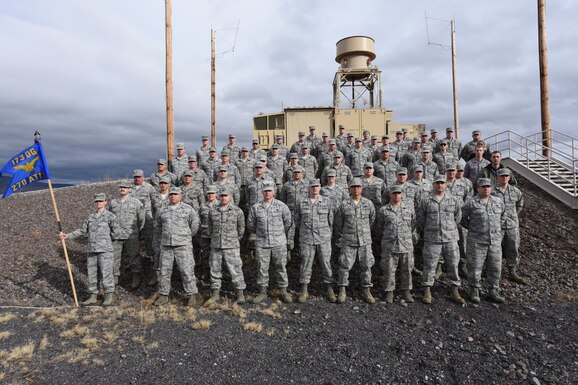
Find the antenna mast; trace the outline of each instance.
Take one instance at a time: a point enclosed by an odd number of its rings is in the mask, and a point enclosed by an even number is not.
[[[174,138],[174,121],[173,98],[172,66],[172,19],[171,21],[172,9],[171,0],[165,0],[166,45],[166,113],[167,135],[167,160],[169,161],[173,158]]]

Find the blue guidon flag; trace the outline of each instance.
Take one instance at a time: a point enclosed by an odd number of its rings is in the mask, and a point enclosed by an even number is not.
[[[12,157],[0,170],[0,177],[4,174],[11,174],[13,177],[9,185],[2,197],[3,199],[18,191],[23,187],[40,180],[50,179],[50,174],[41,143],[37,140],[33,145],[25,149]]]

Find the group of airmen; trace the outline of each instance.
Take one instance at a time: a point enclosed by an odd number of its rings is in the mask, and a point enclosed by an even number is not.
[[[351,268],[357,263],[363,300],[372,304],[372,268],[377,257],[380,262],[384,301],[393,303],[398,271],[402,301],[413,302],[412,274],[420,276],[423,289],[422,302],[432,303],[431,287],[444,271],[452,300],[460,304],[465,302],[460,293],[461,278],[467,278],[472,302],[479,303],[483,273],[489,300],[504,303],[499,287],[503,258],[509,271],[509,279],[520,284],[527,283],[518,273],[520,235],[518,217],[523,205],[523,196],[510,170],[502,165],[500,151],[492,151],[477,129],[472,134],[472,140],[463,146],[454,136],[454,130],[447,127],[444,138],[439,138],[435,129],[409,141],[404,130],[396,132],[394,141],[384,134],[380,142],[366,130],[359,139],[339,125],[339,133],[334,139],[325,131],[319,138],[311,125],[308,136],[299,131],[299,139],[288,148],[284,143],[284,137],[278,134],[268,153],[254,139],[250,148],[239,146],[233,133],[219,155],[206,135],[195,154],[187,154],[184,143],[177,143],[177,155],[170,162],[159,158],[156,171],[146,180],[143,170],[133,170],[133,180],[119,182],[119,197],[109,200],[103,192],[95,195],[95,210],[77,231],[59,234],[60,239],[88,237],[88,299],[81,304],[87,306],[97,304],[99,268],[104,289],[103,307],[111,305],[121,272],[121,258],[132,275],[132,289],[138,288],[144,275],[143,258],[152,257],[154,273],[147,285],[159,287],[155,306],[168,303],[174,262],[178,267],[189,307],[199,302],[197,276],[210,276],[211,295],[205,302],[213,303],[220,300],[224,265],[236,293],[236,303],[246,303],[242,255],[250,255],[256,259],[258,290],[251,302],[260,303],[268,298],[270,265],[281,300],[292,303],[286,266],[292,257],[300,261],[298,303],[307,302],[313,266],[316,258],[329,302],[346,302]]]

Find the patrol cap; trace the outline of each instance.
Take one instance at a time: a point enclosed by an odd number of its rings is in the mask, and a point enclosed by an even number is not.
[[[425,146],[421,149],[421,153],[430,153],[431,151],[431,149],[429,147]]]
[[[271,181],[267,181],[263,183],[263,186],[262,191],[274,191],[275,189],[275,184]]]
[[[305,136],[305,132],[303,131],[299,131],[298,134],[298,136]]]
[[[415,172],[423,172],[424,169],[422,165],[420,164],[418,164],[414,166],[412,171]]]
[[[226,171],[228,172],[229,170],[227,166],[223,165],[221,165],[218,170],[219,172],[222,171]]]
[[[389,136],[387,135],[382,135],[382,139],[389,139]]]
[[[436,133],[439,131],[435,128],[433,128],[433,130],[432,128],[430,132],[432,133]]]
[[[372,135],[371,138],[371,140],[378,140],[378,136],[376,135]]]
[[[119,188],[130,188],[131,186],[131,185],[130,181],[126,180],[121,180],[118,185]]]
[[[472,133],[472,135],[481,135],[481,131],[479,130],[474,130]]]
[[[335,151],[335,154],[334,152],[333,158],[338,158],[336,157],[343,158],[343,153],[340,151]]]
[[[221,188],[221,189],[219,193],[220,196],[227,195],[231,195],[228,187],[224,186],[226,187]]]
[[[144,171],[140,169],[137,169],[133,170],[133,177],[144,177]]]
[[[268,159],[266,155],[261,155],[259,158],[260,161],[263,162],[267,162]]]
[[[256,162],[253,167],[256,168],[263,168],[264,166],[264,164],[260,162]]]
[[[388,191],[390,194],[393,193],[401,193],[402,191],[402,187],[399,185],[393,185],[389,187]]]
[[[249,149],[246,147],[242,147],[241,151],[244,152],[249,152]]]
[[[168,175],[164,175],[159,178],[159,183],[164,183],[169,184],[171,183],[171,179]]]
[[[364,130],[363,133],[364,134],[368,134],[371,133],[367,130]]]
[[[322,134],[323,137],[329,137],[330,136],[328,132],[324,131]]]
[[[327,177],[336,177],[337,173],[335,169],[331,168],[329,170],[328,168],[326,175],[327,173]]]
[[[274,149],[278,149],[280,148],[279,144],[276,144],[276,143],[272,145],[271,148]]]
[[[349,183],[349,187],[351,187],[362,186],[362,182],[360,178],[354,177]]]
[[[193,176],[193,172],[190,170],[186,170],[181,174],[184,176],[191,176],[191,177]]]
[[[390,148],[385,146],[382,146],[380,150],[380,152],[390,152]]]
[[[295,165],[297,166],[294,166],[292,172],[295,173],[303,173],[303,167],[299,165]]]
[[[185,144],[183,143],[177,143],[176,146],[177,151],[179,149],[185,149]]]
[[[94,202],[105,201],[106,201],[107,198],[105,193],[96,193],[94,196]]]
[[[217,191],[217,186],[214,185],[210,185],[206,187],[206,194],[215,193],[216,195]]]
[[[454,131],[452,127],[447,127],[446,130],[446,132],[453,132]]]
[[[434,179],[434,183],[446,183],[447,179],[445,175],[439,175]]]
[[[354,137],[354,134],[352,133],[348,133],[347,135],[348,139],[350,137]]]
[[[355,139],[355,142],[362,142],[363,141],[361,137],[360,139],[359,137]]]
[[[420,138],[416,137],[414,137],[412,141],[414,143],[421,143],[421,142]]]
[[[340,129],[345,129],[345,126],[342,124],[341,124],[337,127]]]
[[[457,165],[454,163],[449,163],[445,164],[445,170],[448,171],[452,171],[457,170]]]
[[[252,142],[252,144],[259,144],[259,141],[257,139],[253,139]]]
[[[336,145],[336,140],[334,139],[330,139],[328,143],[330,145]]]
[[[236,138],[235,134],[229,134],[229,138]]]
[[[167,163],[166,159],[160,158],[159,160],[158,158],[157,165],[160,164],[166,165]]]
[[[396,135],[403,135],[403,132],[402,131],[398,131],[397,130]]]
[[[364,169],[367,168],[373,168],[373,163],[369,162],[365,162],[364,165]]]
[[[290,153],[290,154],[289,158],[292,159],[298,159],[299,157],[297,153]]]
[[[220,154],[220,156],[230,156],[230,151],[226,150],[222,150]]]
[[[309,150],[310,146],[308,143],[305,143],[300,147],[303,148],[308,148]]]
[[[428,136],[428,133],[424,131],[424,132],[421,133],[422,138],[424,136]]]
[[[310,181],[309,186],[310,187],[321,186],[320,180],[318,179],[314,179]]]
[[[315,130],[316,128],[316,127],[312,125],[310,126],[309,127],[310,132],[311,130]]]
[[[216,148],[212,146],[209,148],[209,152],[217,152]]]
[[[491,180],[488,178],[479,178],[476,183],[478,187],[485,186],[491,186]]]
[[[496,171],[497,176],[511,176],[511,171],[507,168],[501,168]]]
[[[396,171],[397,176],[398,175],[403,174],[401,175],[406,174],[407,174],[407,168],[405,167],[398,167]]]
[[[443,139],[439,141],[440,146],[442,144],[447,145],[447,140],[445,139]]]
[[[456,170],[459,171],[464,171],[464,165],[460,163],[459,162],[456,166]]]
[[[406,128],[402,128],[402,130],[400,130],[404,133],[407,133],[407,129]]]
[[[206,135],[203,135],[202,138],[202,140],[207,140],[210,138]]]
[[[176,194],[182,194],[182,191],[180,187],[174,186],[169,189],[169,195]]]
[[[189,155],[188,158],[188,162],[193,162],[191,161],[197,162],[197,156],[195,155]]]
[[[283,135],[277,134],[279,135],[275,135],[275,139],[283,139]]]

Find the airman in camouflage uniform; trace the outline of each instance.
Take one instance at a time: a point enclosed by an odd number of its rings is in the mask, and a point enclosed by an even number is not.
[[[316,127],[314,126],[309,126],[309,130],[310,134],[305,138],[305,141],[309,144],[312,156],[316,156],[316,153],[315,153],[317,145],[321,142],[321,138],[317,137],[315,134]]]
[[[364,176],[365,177],[361,178],[362,184],[362,196],[368,199],[373,203],[377,211],[382,205],[383,196],[387,194],[387,190],[385,184],[383,180],[375,176],[374,177],[374,172],[373,163],[367,161],[364,165]]]
[[[432,181],[423,178],[423,169],[424,171],[423,165],[416,164],[413,169],[412,178],[407,183],[411,185],[416,187],[418,191],[417,195],[420,197],[428,194],[432,192],[432,188],[433,184]]]
[[[174,159],[171,160],[170,165],[171,172],[177,176],[181,176],[182,172],[188,169],[188,155],[186,154],[185,147],[184,143],[176,143],[177,154]],[[179,178],[177,178],[177,183],[181,182]]]
[[[232,179],[229,175],[230,168],[224,165],[221,165],[218,170],[218,177],[215,182],[215,184],[217,187],[217,195],[220,196],[221,191],[226,190],[231,192],[231,197],[235,206],[238,206],[240,201],[240,194],[239,189],[236,183]]]
[[[199,208],[200,229],[196,237],[198,239],[198,243],[200,247],[200,251],[197,255],[195,266],[199,276],[204,280],[209,272],[209,263],[211,236],[208,225],[210,213],[212,209],[220,204],[217,198],[217,187],[214,185],[208,185],[206,191],[206,202]]]
[[[204,190],[208,184],[208,178],[206,174],[199,166],[198,160],[196,155],[188,155],[188,171],[190,171],[192,176],[192,181],[193,185],[204,191]],[[184,178],[184,172],[179,176],[183,185],[185,183]]]
[[[113,239],[115,239],[118,231],[118,224],[115,215],[106,210],[106,194],[102,193],[97,193],[94,197],[96,212],[90,214],[79,229],[67,234],[60,232],[59,237],[61,240],[88,237],[87,254],[87,266],[88,288],[89,295],[88,299],[81,303],[82,306],[90,306],[96,304],[98,291],[98,270],[100,269],[104,288],[105,296],[102,306],[111,306],[115,289],[113,270]]]
[[[182,202],[189,205],[194,208],[197,212],[204,203],[204,193],[202,189],[198,184],[194,184],[193,179],[193,173],[190,169],[184,171],[182,175],[183,185],[181,186],[183,198],[182,197]]]
[[[456,166],[456,180],[460,181],[467,186],[469,196],[473,196],[474,195],[473,184],[470,180],[464,177],[464,167],[461,163],[457,163]]]
[[[417,223],[424,235],[424,245],[422,253],[424,266],[422,283],[424,287],[423,302],[427,304],[431,303],[432,299],[430,288],[434,282],[434,275],[440,258],[444,258],[446,265],[446,276],[451,286],[451,297],[454,302],[461,304],[465,302],[459,293],[460,278],[458,274],[459,252],[457,243],[458,239],[457,225],[461,222],[461,204],[458,199],[446,192],[446,176],[438,176],[434,182],[434,193],[423,198],[420,202],[417,212]]]
[[[267,152],[260,147],[260,144],[258,139],[253,139],[252,143],[252,147],[249,152],[249,155],[251,159],[256,160],[260,158],[262,156],[267,156]]]
[[[348,190],[344,189],[336,184],[336,171],[333,169],[329,169],[326,175],[327,179],[327,185],[322,187],[321,191],[321,195],[329,199],[332,203],[333,207],[335,211],[341,204],[345,200],[349,198]]]
[[[459,155],[466,163],[475,156],[475,149],[477,145],[480,141],[483,142],[481,138],[481,130],[474,130],[472,133],[472,141],[471,141],[464,145]],[[483,157],[489,160],[490,154],[491,154],[490,147],[488,143],[483,143],[484,151]]]
[[[144,245],[144,249],[147,256],[154,258],[154,251],[152,242],[153,240],[153,234],[154,222],[152,210],[152,201],[156,192],[155,188],[147,182],[144,181],[144,171],[136,168],[133,172],[133,183],[131,186],[131,195],[138,199],[143,205],[145,212],[145,223],[140,235],[141,240]]]
[[[307,143],[302,146],[302,152],[299,158],[298,163],[303,167],[304,179],[309,180],[314,179],[317,174],[318,164],[317,160],[314,156],[309,153],[310,145]]]
[[[502,247],[503,257],[509,270],[509,277],[511,281],[521,284],[526,284],[526,280],[517,273],[517,269],[519,261],[519,248],[520,242],[519,221],[518,217],[524,205],[524,198],[521,190],[514,186],[509,185],[509,181],[511,177],[511,171],[507,168],[502,168],[497,171],[497,176],[498,182],[492,191],[492,195],[497,197],[503,201],[506,211],[501,226],[503,238],[502,243]]]
[[[337,149],[341,149],[342,146],[347,142],[347,138],[346,129],[344,125],[340,124],[338,127],[338,135],[335,136],[336,146],[337,144]]]
[[[231,163],[231,159],[230,154],[228,150],[223,150],[221,154],[221,162],[219,166],[213,170],[213,174],[214,172],[213,179],[213,183],[218,183],[221,176],[220,171],[224,166],[227,171],[227,175],[230,181],[237,185],[237,190],[241,186],[242,182],[240,172],[235,164]],[[238,202],[234,204],[238,205]]]
[[[292,215],[294,215],[299,201],[308,197],[308,181],[303,179],[303,167],[299,166],[294,166],[293,179],[290,181],[285,183],[282,188],[279,195],[280,200],[287,205]],[[295,227],[292,227],[287,233],[287,238],[288,250],[294,250],[295,242]]]
[[[404,155],[401,158],[399,162],[401,166],[405,167],[409,170],[411,170],[414,164],[420,160],[421,156],[421,143],[419,138],[414,138],[412,143],[412,147],[406,151]]]
[[[111,200],[108,210],[116,216],[118,227],[118,231],[116,237],[113,241],[113,270],[115,285],[118,285],[121,267],[121,257],[124,251],[128,259],[128,267],[132,274],[132,281],[131,288],[135,289],[140,286],[142,269],[142,264],[141,257],[139,253],[140,249],[139,234],[143,228],[145,223],[145,209],[141,202],[137,199],[129,195],[130,181],[120,181],[119,188],[120,198]]]
[[[387,303],[393,303],[393,293],[395,289],[395,277],[396,271],[399,267],[401,289],[404,290],[404,300],[407,302],[414,302],[411,292],[412,286],[412,279],[411,274],[414,263],[413,254],[413,239],[412,235],[416,225],[415,212],[414,208],[403,203],[401,195],[402,191],[400,186],[396,185],[389,188],[389,204],[385,205],[378,211],[376,223],[375,227],[378,231],[379,238],[381,242],[381,267],[384,273],[384,279],[385,299]]]
[[[437,145],[439,150],[435,153],[433,157],[433,161],[437,164],[438,168],[438,173],[441,175],[445,174],[445,164],[453,164],[458,162],[458,160],[452,153],[448,151],[447,141],[445,139],[441,139]]]
[[[438,138],[438,130],[435,128],[434,128],[430,130],[430,137],[428,140],[430,144],[430,147],[434,150],[432,151],[437,152],[438,144],[440,140],[440,138]]]
[[[175,185],[177,181],[177,176],[167,170],[167,161],[164,159],[159,159],[157,162],[157,171],[151,175],[149,179],[151,184],[157,189],[159,188],[159,182],[161,177],[166,176],[170,177],[170,184]]]
[[[408,148],[408,143],[404,140],[403,135],[404,135],[402,131],[397,131],[396,134],[396,140],[391,143],[390,148],[393,149],[392,154],[392,158],[395,153],[395,155],[394,159],[401,164],[401,160],[407,151],[409,147]]]
[[[278,144],[279,148],[279,155],[285,158],[287,158],[288,157],[290,152],[288,147],[284,144],[284,139],[283,135],[278,134],[280,135],[275,135],[275,143]],[[271,156],[272,155],[272,151],[270,151],[267,155]]]
[[[392,153],[392,148],[390,144],[389,136],[387,135],[383,135],[382,137],[382,141],[381,145],[376,147],[373,151],[373,156],[372,160],[374,163],[382,158],[381,151],[382,153],[382,149],[387,148],[389,149],[390,154],[389,154],[393,161],[395,158],[395,154]]]
[[[202,136],[202,143],[201,147],[197,150],[196,154],[199,165],[203,164],[205,160],[209,158],[209,153],[210,149],[209,142],[209,137],[207,136]]]
[[[275,177],[274,179],[278,189],[283,185],[283,178],[288,165],[286,158],[279,156],[279,146],[275,144],[272,147],[273,155],[267,159],[269,169],[272,171]]]
[[[253,176],[254,170],[254,165],[257,160],[249,155],[249,149],[245,147],[242,147],[241,152],[241,157],[236,163],[241,178],[240,189],[240,194],[239,207],[243,209],[246,205],[245,191],[247,184],[248,180]],[[265,154],[264,150],[262,154]]]
[[[421,159],[415,163],[410,172],[413,176],[413,167],[418,165],[422,166],[423,172],[423,178],[428,180],[432,182],[438,174],[438,167],[436,163],[431,159],[431,150],[429,147],[421,148]]]
[[[336,300],[332,285],[334,281],[331,268],[331,260],[332,250],[331,243],[334,212],[331,201],[320,195],[321,186],[319,180],[315,179],[309,183],[309,194],[307,198],[300,200],[295,211],[295,228],[299,229],[300,249],[301,262],[300,271],[301,292],[297,300],[301,303],[306,302],[309,296],[308,291],[308,284],[310,283],[313,264],[316,255],[321,268],[323,281],[327,286],[327,297],[330,302],[335,302]]]
[[[221,160],[217,158],[217,152],[215,147],[209,147],[209,155],[203,162],[200,166],[207,176],[208,179],[207,184],[213,184],[216,179],[215,172],[221,164]]]
[[[311,153],[315,156],[318,162],[318,165],[321,165],[322,161],[323,155],[329,151],[329,143],[330,137],[328,132],[323,132],[322,136],[322,140]]]
[[[462,147],[461,142],[454,138],[454,129],[450,127],[446,128],[446,138],[445,138],[448,148],[448,152],[452,153],[456,159],[459,159],[459,155],[462,149]]]
[[[293,171],[295,167],[301,167],[301,165],[299,165],[299,157],[296,153],[291,153],[289,159],[289,164],[284,176],[284,183],[285,183],[292,180],[293,178]]]
[[[326,167],[330,166],[333,162],[333,158],[334,154],[338,151],[337,148],[337,143],[334,139],[330,139],[328,146],[327,151],[319,155],[318,156],[318,166],[317,175],[320,179],[322,173]]]
[[[499,295],[499,283],[501,275],[502,254],[501,245],[502,237],[501,224],[504,219],[505,208],[503,202],[498,198],[491,195],[491,181],[486,178],[480,178],[477,189],[478,194],[467,202],[462,209],[463,216],[461,222],[462,226],[468,229],[467,249],[468,281],[471,288],[471,299],[475,304],[480,302],[479,290],[481,286],[481,276],[485,264],[485,283],[489,286],[491,299],[499,303],[505,302],[504,298]]]
[[[191,206],[181,203],[181,189],[173,186],[169,191],[170,204],[157,215],[155,229],[155,244],[160,245],[160,265],[159,296],[154,304],[158,306],[167,303],[171,285],[171,275],[175,261],[180,271],[184,291],[188,297],[187,306],[194,306],[196,302],[195,295],[198,291],[194,271],[194,259],[192,245],[192,238],[198,231],[200,222],[198,214]]]
[[[336,173],[336,184],[343,188],[347,188],[348,184],[353,177],[350,168],[342,163],[343,158],[343,154],[339,151],[335,152],[332,165],[327,167],[323,172],[321,177],[321,181],[322,185],[327,185],[327,173],[330,169],[334,169]]]
[[[289,152],[291,153],[295,153],[300,154],[301,152],[302,145],[306,142],[305,139],[305,132],[303,131],[299,131],[298,134],[298,140],[292,144],[292,145]],[[270,156],[274,156],[272,150]]]
[[[292,302],[292,295],[287,291],[288,281],[286,268],[287,260],[287,233],[293,224],[291,214],[288,207],[282,202],[274,198],[275,190],[275,185],[269,181],[262,187],[263,200],[251,207],[247,222],[247,228],[249,232],[256,235],[256,256],[258,268],[258,274],[257,283],[260,287],[260,293],[253,299],[253,303],[259,303],[266,299],[269,280],[269,264],[273,263],[278,286],[283,302]]]
[[[405,203],[413,207],[417,207],[421,199],[421,195],[419,193],[420,190],[412,184],[407,183],[408,175],[407,168],[403,167],[399,167],[396,172],[396,185],[401,186],[402,190],[402,198]],[[389,203],[389,196],[387,193],[383,198],[383,204]]]
[[[241,147],[237,144],[236,137],[234,134],[229,134],[229,143],[224,146],[222,150],[223,152],[227,152],[231,158],[231,162],[235,163],[237,159],[239,159],[241,152]]]
[[[384,181],[386,188],[388,188],[395,184],[396,184],[396,173],[399,165],[392,156],[390,147],[380,147],[380,159],[374,162],[374,175],[378,177]]]
[[[363,168],[365,163],[371,161],[372,155],[364,146],[361,138],[357,138],[355,141],[355,146],[352,150],[348,152],[345,158],[345,163],[351,170],[353,177],[357,177],[361,178],[363,175]]]
[[[355,135],[352,133],[348,133],[347,136],[347,141],[343,144],[339,150],[347,157],[347,154],[351,151],[352,151],[355,146]]]
[[[375,262],[372,249],[371,227],[375,220],[376,215],[374,205],[366,198],[362,197],[362,181],[358,178],[354,178],[350,183],[350,198],[344,201],[337,211],[334,220],[334,226],[335,236],[340,247],[338,279],[339,292],[337,302],[342,304],[346,299],[346,288],[349,284],[349,273],[354,263],[358,259],[363,290],[363,299],[368,303],[376,303],[370,291],[371,283],[371,269]]]
[[[159,214],[169,203],[170,178],[167,176],[160,177],[159,186],[159,191],[155,191],[152,202],[152,212],[155,225]],[[149,286],[153,286],[157,285],[160,274],[160,245],[155,243],[154,234],[153,230],[153,241],[152,241],[154,252],[154,261],[153,268],[155,272],[149,282]]]
[[[238,207],[232,204],[231,199],[230,191],[223,189],[220,193],[220,205],[212,207],[208,219],[208,232],[211,236],[211,252],[209,261],[211,278],[211,296],[207,302],[214,303],[219,301],[222,276],[222,265],[224,264],[229,272],[237,297],[237,303],[245,303],[244,290],[246,288],[242,268],[242,262],[240,254],[240,241],[244,234],[245,228],[245,219],[242,210]]]

